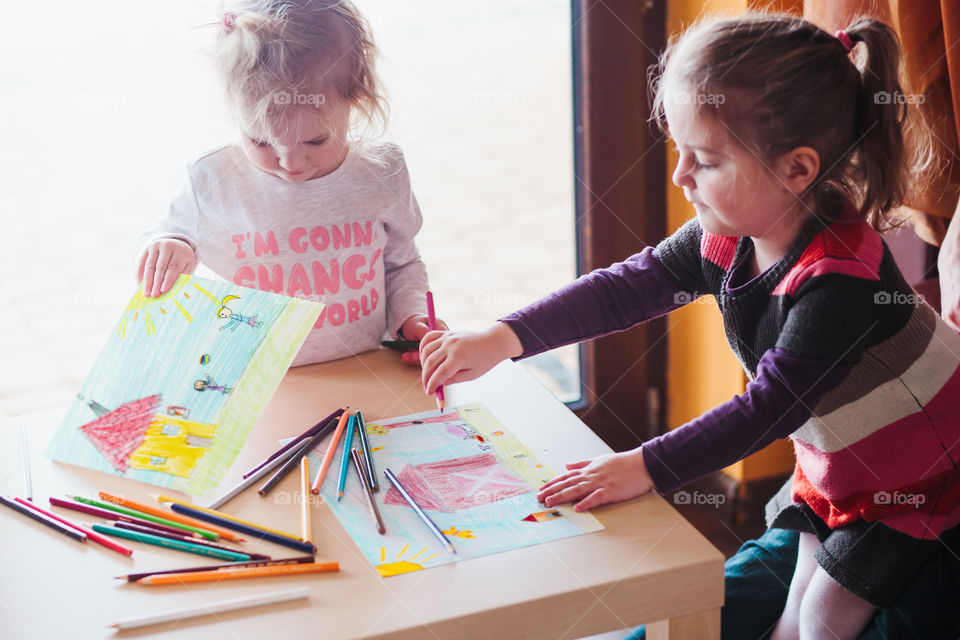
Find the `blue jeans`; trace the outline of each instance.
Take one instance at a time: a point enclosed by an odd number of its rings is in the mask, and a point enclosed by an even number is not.
[[[760,640],[768,637],[782,613],[796,562],[799,534],[793,530],[769,529],[760,538],[746,543],[725,563],[725,603],[721,615],[721,636],[723,640]],[[920,568],[900,597],[896,606],[880,611],[860,636],[860,640],[893,640],[921,638],[928,640],[957,640],[960,636],[960,611],[957,606],[960,601],[960,531],[954,529],[943,536],[944,547]],[[641,625],[627,636],[628,640],[645,640],[645,629]]]

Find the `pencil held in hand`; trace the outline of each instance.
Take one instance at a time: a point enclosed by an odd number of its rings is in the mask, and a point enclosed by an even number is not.
[[[428,315],[428,327],[431,331],[436,330],[436,317],[433,296],[431,291],[426,291],[426,300]],[[445,399],[443,386],[442,385],[437,388],[435,393],[437,405],[441,413],[443,411],[445,403]]]

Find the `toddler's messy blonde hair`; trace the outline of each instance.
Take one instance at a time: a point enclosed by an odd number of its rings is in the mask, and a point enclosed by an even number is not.
[[[248,0],[232,4],[216,26],[219,32],[211,54],[225,82],[227,97],[239,126],[246,131],[259,130],[272,145],[289,131],[284,130],[296,109],[316,109],[332,128],[324,106],[336,101],[349,105],[351,134],[357,141],[369,133],[381,133],[386,123],[387,109],[374,69],[376,49],[368,24],[350,1],[343,0]]]

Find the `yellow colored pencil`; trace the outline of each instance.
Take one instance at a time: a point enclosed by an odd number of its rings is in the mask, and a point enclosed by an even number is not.
[[[339,562],[313,562],[293,565],[254,567],[182,573],[160,574],[146,577],[137,581],[138,584],[158,586],[158,585],[192,583],[261,577],[292,575],[310,573],[339,571]]]
[[[311,523],[310,502],[311,490],[309,478],[309,464],[306,454],[301,459],[300,465],[301,477],[302,498],[301,511],[301,540],[306,543],[311,543]]]
[[[235,533],[208,523],[166,510],[137,502],[118,496],[113,495],[100,491],[99,496],[102,500],[165,519],[199,528],[216,533],[221,537],[236,542],[245,541]]]
[[[321,467],[316,476],[312,486],[312,494],[319,494],[320,488],[334,456],[341,437],[342,437],[349,418],[349,409],[341,415],[337,426],[334,432],[322,463]]]
[[[222,518],[241,524],[298,541],[300,541],[299,536],[273,529],[263,525],[244,520],[216,510],[206,508],[170,497],[161,495],[154,496],[159,502],[179,504],[195,510]]]

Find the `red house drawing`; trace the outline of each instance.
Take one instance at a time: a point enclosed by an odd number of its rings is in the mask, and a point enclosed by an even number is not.
[[[452,512],[501,500],[533,491],[533,487],[514,474],[491,453],[451,459],[416,465],[406,465],[396,476],[418,504],[425,509],[447,512]],[[386,504],[408,505],[392,486],[384,498]]]

